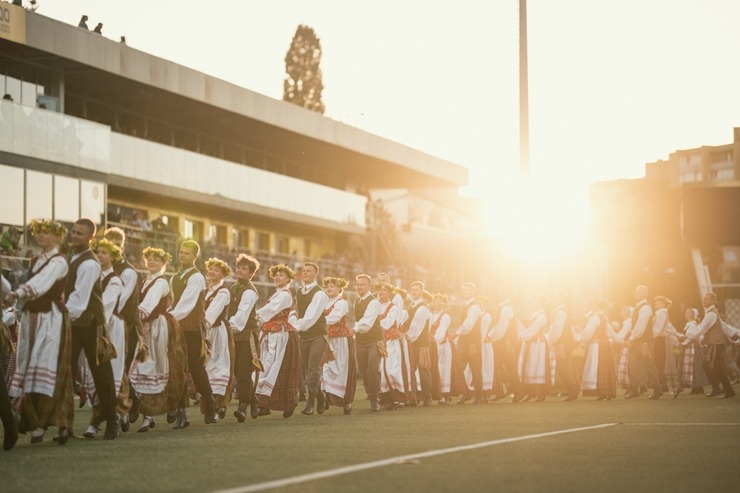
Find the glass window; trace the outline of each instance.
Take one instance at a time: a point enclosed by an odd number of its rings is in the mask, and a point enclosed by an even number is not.
[[[105,185],[99,182],[80,180],[80,216],[92,219],[98,226],[102,226],[105,222]]]
[[[24,225],[24,202],[23,198],[24,192],[24,170],[3,165],[0,165],[0,182],[3,188],[2,198],[2,207],[0,207],[0,224],[15,225],[20,226]]]
[[[59,221],[73,222],[80,218],[79,196],[80,198],[79,180],[63,176],[54,175],[54,218]]]
[[[29,170],[26,170],[26,223],[35,218],[48,219],[53,218],[52,201],[52,175]]]

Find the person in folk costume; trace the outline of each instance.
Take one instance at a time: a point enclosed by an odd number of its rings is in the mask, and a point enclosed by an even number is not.
[[[395,287],[388,273],[382,272],[377,275],[377,282],[376,287],[381,283],[386,283],[390,284],[394,286],[392,295],[391,300],[393,304],[397,307],[400,314],[404,308],[404,302],[406,298],[407,292],[401,288]]]
[[[289,288],[290,281],[296,278],[294,271],[284,264],[270,266],[269,273],[277,289],[264,306],[256,311],[257,319],[262,325],[260,352],[263,369],[259,374],[256,389],[260,416],[270,414],[271,410],[283,411],[283,417],[288,418],[292,415],[297,405],[300,367],[299,337],[294,327],[290,324],[289,315],[294,300]]]
[[[351,330],[347,327],[347,315],[349,311],[349,303],[342,298],[343,289],[347,287],[349,283],[345,279],[337,277],[326,277],[321,281],[329,299],[324,312],[327,324],[328,354],[333,355],[323,364],[322,381],[322,389],[326,394],[326,406],[332,405],[342,407],[345,416],[351,413],[356,387],[356,373],[357,367],[355,345]]]
[[[123,230],[117,227],[112,227],[105,230],[103,237],[110,241],[120,249],[121,255],[119,259],[113,263],[113,269],[120,277],[123,287],[119,300],[119,310],[124,322],[126,329],[125,372],[127,374],[142,336],[141,327],[141,320],[139,314],[139,294],[141,290],[141,279],[135,268],[125,257],[125,234]],[[128,418],[128,422],[135,422],[138,418],[139,402],[135,392],[130,392],[131,405]],[[122,428],[126,426],[126,422],[122,419]]]
[[[688,308],[685,312],[685,317],[686,323],[684,329],[684,337],[679,337],[682,341],[683,351],[680,368],[681,378],[682,385],[691,389],[690,395],[704,394],[703,386],[710,385],[703,368],[703,352],[701,344],[701,336],[698,335],[699,311],[694,308]]]
[[[430,374],[431,378],[430,389],[430,396],[432,400],[438,401],[442,398],[440,390],[440,378],[438,362],[438,353],[437,346],[432,329],[432,312],[434,305],[433,296],[431,292],[425,289],[422,295],[425,303],[427,304],[429,312],[428,331],[430,362]]]
[[[260,266],[259,260],[245,254],[239,254],[236,260],[236,281],[231,287],[231,301],[229,307],[229,324],[233,333],[235,349],[234,376],[236,380],[236,391],[239,405],[234,414],[238,422],[242,423],[246,420],[247,407],[250,406],[250,414],[253,419],[258,417],[259,409],[254,391],[254,377],[262,368],[259,356],[259,329],[256,313],[256,304],[259,297],[258,293],[251,281]]]
[[[477,298],[482,308],[481,323],[481,335],[482,341],[481,350],[482,368],[481,366],[482,376],[482,387],[483,393],[482,397],[483,403],[487,403],[489,398],[493,397],[492,393],[495,374],[495,365],[492,336],[495,327],[493,323],[493,315],[490,310],[490,299],[482,296]]]
[[[472,376],[471,382],[473,390],[465,393],[457,404],[463,404],[474,396],[476,404],[484,403],[482,388],[482,366],[480,321],[482,310],[475,297],[476,291],[476,285],[468,282],[461,285],[462,297],[465,301],[461,311],[461,318],[462,322],[455,332],[458,342],[457,347],[461,368],[469,366]]]
[[[18,341],[16,369],[9,389],[9,395],[19,400],[15,407],[20,410],[21,418],[19,429],[21,433],[31,432],[31,443],[41,443],[47,426],[57,426],[60,432],[59,445],[66,443],[73,423],[73,382],[71,362],[71,328],[67,309],[63,302],[64,293],[69,267],[64,255],[59,253],[58,246],[67,232],[60,223],[49,220],[33,220],[30,224],[31,232],[42,251],[32,258],[26,282],[5,296],[5,304],[14,305],[18,299],[23,302],[23,307]]]
[[[609,343],[607,328],[609,323],[606,314],[608,303],[601,299],[591,299],[586,301],[589,310],[585,315],[586,321],[583,331],[576,336],[576,342],[586,345],[586,359],[584,365],[581,388],[584,396],[597,396],[597,400],[610,400],[616,398],[616,379],[612,353]]]
[[[411,301],[408,297],[408,291],[398,286],[393,286],[393,291],[391,299],[393,303],[399,310],[398,322],[399,332],[404,336],[400,339],[404,357],[402,363],[402,368],[404,376],[406,400],[405,405],[415,407],[417,404],[417,393],[421,391],[420,383],[416,374],[412,369],[410,342],[408,336],[409,324],[410,320],[409,316]]]
[[[200,254],[200,245],[192,240],[186,240],[180,246],[178,253],[180,269],[170,280],[170,286],[173,298],[173,304],[169,311],[178,322],[187,347],[187,371],[191,377],[196,390],[200,394],[201,408],[206,425],[218,422],[212,389],[205,367],[208,356],[208,344],[205,335],[206,330],[205,313],[205,300],[206,278],[194,265]],[[186,409],[189,405],[189,396],[184,393],[176,413],[167,415],[167,423],[175,423],[174,429],[181,429],[189,426]]]
[[[148,273],[141,287],[139,310],[141,319],[142,335],[134,360],[128,374],[132,389],[138,394],[140,411],[143,416],[142,425],[137,432],[147,432],[156,425],[154,416],[164,414],[176,414],[182,396],[186,391],[186,351],[182,333],[178,324],[168,310],[171,300],[169,284],[163,273],[172,258],[170,254],[159,248],[145,247],[142,253]]]
[[[662,355],[656,356],[656,363],[659,369],[659,376],[662,375],[662,380],[664,387],[671,391],[674,400],[682,390],[679,378],[675,352],[674,348],[678,341],[679,334],[669,320],[668,309],[671,305],[671,300],[663,296],[655,296],[654,303],[655,314],[652,327],[653,335],[656,341],[656,348],[662,345]]]
[[[380,393],[381,403],[389,410],[404,408],[406,400],[406,377],[403,366],[404,356],[404,348],[401,341],[404,337],[398,326],[398,318],[400,314],[398,308],[391,300],[394,290],[391,284],[381,281],[376,284],[376,291],[380,305],[379,321],[385,343],[385,353],[382,357],[380,363],[381,372],[380,379]]]
[[[16,444],[18,437],[18,428],[5,381],[5,368],[0,364],[0,421],[2,422],[4,434],[3,447],[4,450],[10,450]],[[7,316],[5,311],[3,311],[3,316],[0,322],[0,353],[7,351],[14,352],[13,342],[7,325],[16,324],[15,316],[13,312],[8,311]],[[7,293],[11,291],[10,283],[2,276],[0,276],[0,300],[4,300]]]
[[[439,391],[440,395],[439,404],[445,405],[451,403],[451,397],[462,394],[466,391],[464,379],[458,360],[456,347],[453,342],[455,335],[450,329],[451,318],[446,309],[448,299],[445,294],[438,293],[433,296],[433,304],[434,308],[430,320],[431,325],[430,335],[434,340],[437,352],[437,361],[439,376]]]
[[[227,325],[231,293],[224,283],[224,278],[232,274],[231,268],[222,260],[215,258],[210,258],[205,264],[207,270],[206,275],[209,284],[206,292],[205,305],[205,318],[207,326],[206,338],[210,344],[211,351],[206,364],[206,370],[215,400],[218,418],[224,420],[226,413],[226,408],[231,398],[231,392],[233,376],[235,346],[231,329]]]
[[[70,234],[69,269],[65,289],[65,303],[69,312],[72,329],[72,344],[71,363],[76,364],[83,350],[93,378],[102,416],[106,421],[106,429],[103,439],[115,439],[120,433],[120,419],[116,411],[117,395],[111,360],[116,357],[115,349],[111,343],[102,296],[101,267],[97,258],[90,248],[90,242],[96,232],[96,224],[88,218],[81,218],[73,224]]]
[[[323,414],[325,407],[325,397],[321,389],[322,364],[326,350],[327,321],[324,312],[329,300],[328,294],[318,285],[316,280],[319,272],[319,266],[311,262],[305,262],[301,270],[301,275],[304,285],[296,292],[296,311],[291,311],[290,318],[290,324],[295,328],[299,335],[301,364],[301,370],[306,379],[307,397],[306,404],[301,413],[305,415],[312,415],[315,409],[318,414]]]
[[[522,344],[519,357],[519,377],[527,400],[531,398],[538,402],[544,401],[550,377],[549,358],[545,334],[549,327],[546,313],[549,300],[543,296],[537,296],[534,301],[535,305],[534,313],[529,318],[526,324],[519,327],[518,331]]]
[[[703,343],[706,352],[703,359],[703,368],[707,378],[712,386],[712,391],[706,396],[713,397],[722,394],[722,398],[729,398],[734,397],[735,393],[728,378],[725,357],[724,353],[727,341],[722,329],[722,321],[716,306],[717,302],[716,294],[708,291],[703,297],[704,316],[693,334],[693,341],[703,337]]]
[[[2,308],[2,322],[5,326],[6,346],[5,353],[0,349],[0,365],[5,373],[4,379],[0,381],[5,386],[6,390],[9,389],[16,366],[16,355],[15,348],[18,342],[19,322],[19,317],[15,306],[10,305]],[[4,284],[3,292],[0,296],[0,301],[3,301],[5,295],[11,291],[11,285],[5,278],[0,276]]]
[[[545,335],[546,341],[550,351],[549,356],[551,379],[550,384],[561,383],[565,389],[567,394],[563,401],[572,401],[578,397],[579,389],[571,355],[576,346],[569,314],[565,302],[565,294],[557,293],[554,299],[556,306],[552,314],[552,319]]]
[[[111,361],[117,398],[116,403],[116,410],[120,420],[122,431],[128,431],[130,425],[128,413],[131,405],[128,377],[125,371],[125,362],[127,342],[127,337],[125,325],[119,311],[120,305],[120,296],[123,290],[123,284],[120,278],[113,269],[113,264],[120,259],[121,253],[120,249],[111,242],[103,238],[96,238],[91,241],[91,248],[97,256],[101,266],[101,276],[102,298],[109,330],[110,341],[115,349],[116,355]],[[100,404],[97,398],[91,371],[85,360],[81,355],[83,386],[86,390],[86,394],[92,406],[92,413],[89,426],[83,436],[87,438],[94,438],[99,430],[99,426],[103,418]]]
[[[517,322],[513,308],[509,299],[508,290],[505,286],[501,285],[497,289],[497,295],[500,303],[493,320],[494,329],[492,335],[495,369],[494,388],[496,392],[495,401],[500,400],[513,392],[513,402],[519,402],[524,396],[521,391],[518,369],[518,360],[520,345],[517,329]],[[503,390],[506,383],[507,389]]]
[[[621,326],[617,321],[613,321],[608,328],[608,334],[613,350],[613,356],[615,361],[618,386],[624,389],[628,389],[630,384],[629,382],[628,361],[628,349],[626,343],[631,331],[632,315],[633,308],[629,306],[623,306],[620,312],[622,319]]]
[[[380,411],[379,402],[381,354],[385,354],[385,347],[383,339],[383,331],[380,324],[381,304],[371,293],[372,279],[368,274],[361,274],[355,277],[355,289],[358,296],[355,301],[353,309],[356,322],[352,330],[355,335],[356,350],[358,369],[363,379],[363,384],[370,401],[371,412],[376,412]]]
[[[410,284],[411,305],[408,311],[408,319],[406,323],[406,336],[408,340],[411,380],[419,384],[411,389],[416,392],[412,400],[415,405],[417,399],[421,400],[424,406],[430,406],[432,402],[432,360],[430,352],[429,320],[430,316],[429,308],[424,298],[425,287],[422,281],[415,281]]]
[[[628,341],[628,366],[630,385],[629,391],[624,396],[629,399],[639,397],[641,384],[645,382],[654,389],[654,393],[649,397],[654,400],[659,399],[663,392],[659,378],[653,354],[653,334],[650,321],[654,313],[647,300],[648,291],[646,286],[641,285],[636,288],[634,296],[636,303],[633,310],[632,321],[632,329]]]

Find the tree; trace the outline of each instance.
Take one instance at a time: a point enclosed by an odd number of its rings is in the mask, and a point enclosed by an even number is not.
[[[284,87],[283,100],[303,107],[324,115],[325,107],[322,98],[323,87],[322,72],[319,66],[322,55],[321,43],[312,27],[304,25],[299,25],[285,57],[286,75],[284,81]]]

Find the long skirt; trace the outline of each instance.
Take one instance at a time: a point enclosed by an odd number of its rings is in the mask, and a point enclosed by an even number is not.
[[[685,387],[693,388],[704,387],[710,383],[703,369],[703,351],[700,342],[693,342],[684,348],[680,372],[681,374],[681,382]]]
[[[186,357],[187,353],[184,337],[175,319],[170,314],[160,316],[152,322],[143,324],[142,328],[144,333],[143,340],[148,355],[142,354],[143,348],[138,348],[129,373],[129,380],[133,388],[140,396],[140,410],[143,415],[154,416],[174,411],[180,406],[186,391]],[[138,361],[145,358],[144,362]]]
[[[586,359],[584,365],[581,388],[584,396],[596,396],[610,398],[616,398],[616,377],[614,371],[613,357],[609,345],[594,342],[588,345],[586,352]]]
[[[291,411],[297,406],[298,400],[300,369],[300,360],[298,334],[294,331],[284,329],[280,332],[262,332],[260,347],[260,357],[264,370],[259,373],[255,394],[260,408],[282,411]]]
[[[216,407],[224,407],[228,404],[231,395],[230,386],[233,379],[234,353],[234,347],[233,335],[224,322],[208,329],[206,337],[212,347],[205,367],[216,403]]]
[[[353,402],[356,388],[356,375],[357,369],[354,338],[350,337],[328,337],[328,346],[334,356],[334,360],[326,362],[323,367],[322,387],[331,405],[342,407]]]
[[[387,356],[381,358],[380,369],[381,367],[381,380],[380,384],[381,402],[384,404],[392,404],[398,402],[406,402],[407,377],[405,375],[405,355],[403,349],[402,343],[400,339],[393,339],[386,341],[386,346]]]
[[[483,342],[482,347],[482,390],[485,392],[489,392],[493,389],[494,373],[494,354],[492,344],[489,342]]]
[[[531,396],[545,396],[546,385],[549,380],[549,356],[547,346],[544,341],[530,341],[522,344],[520,351],[518,365],[518,374],[525,393]]]
[[[10,396],[19,398],[21,420],[19,431],[24,432],[55,425],[60,429],[70,428],[73,424],[74,413],[73,400],[74,395],[71,359],[71,328],[65,307],[54,304],[49,312],[33,313],[26,311],[22,313],[18,342],[16,368],[9,391]]]
[[[665,379],[666,385],[671,389],[677,390],[681,387],[677,359],[673,344],[669,338],[665,338],[665,351],[663,371]]]

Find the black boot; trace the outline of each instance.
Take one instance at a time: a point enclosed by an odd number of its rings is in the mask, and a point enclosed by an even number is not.
[[[325,397],[323,391],[319,391],[317,395],[317,402],[316,406],[317,406],[316,410],[319,415],[323,414],[325,410],[326,410],[328,406],[326,406]]]
[[[239,423],[243,423],[246,419],[247,413],[247,404],[245,403],[240,403],[238,409],[233,413]]]
[[[258,401],[255,395],[253,395],[250,404],[250,415],[252,419],[256,419],[260,414],[260,410],[258,405]]]
[[[185,409],[179,409],[176,419],[175,426],[173,426],[173,429],[183,429],[189,427],[190,423],[187,417]]]
[[[306,405],[304,409],[301,412],[302,414],[307,415],[312,415],[314,412],[315,398],[311,396],[306,400]]]
[[[205,407],[204,422],[207,424],[211,424],[218,421],[217,415],[216,417],[215,400],[212,395],[208,397],[201,397],[205,403]]]
[[[120,435],[121,431],[120,423],[120,419],[116,413],[114,418],[107,420],[106,429],[104,435],[104,440],[110,440],[114,439]]]

